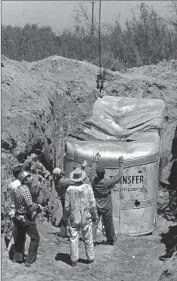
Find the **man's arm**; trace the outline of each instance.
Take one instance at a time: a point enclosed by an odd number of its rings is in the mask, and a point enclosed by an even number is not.
[[[113,178],[109,180],[108,184],[110,188],[114,187],[114,186],[123,176],[123,171],[124,161],[123,157],[119,157],[118,161],[119,165],[119,171],[117,175],[118,176],[116,176]]]
[[[91,168],[90,173],[90,178],[92,184],[93,182],[93,181],[96,176],[96,170],[98,166],[98,162],[101,155],[98,153],[97,153],[94,159],[94,161]]]
[[[13,218],[15,214],[15,207],[14,198],[14,194],[11,190],[10,198],[11,197],[10,207],[10,211],[9,214],[10,218]]]
[[[11,200],[10,207],[12,210],[15,209],[14,195],[14,193],[12,190],[10,196]]]
[[[90,185],[89,192],[89,197],[90,211],[92,218],[93,221],[96,221],[98,218],[96,204],[93,191]]]
[[[36,211],[39,212],[42,210],[39,204],[37,204],[33,203],[31,194],[28,187],[26,185],[25,187],[24,185],[23,190],[24,188],[23,197],[25,201],[25,203],[30,212]]]

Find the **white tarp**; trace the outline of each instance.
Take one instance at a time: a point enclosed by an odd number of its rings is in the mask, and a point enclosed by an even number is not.
[[[98,98],[94,105],[92,115],[90,119],[85,122],[83,132],[87,139],[92,139],[109,140],[119,140],[123,138],[126,140],[140,140],[148,138],[155,133],[159,132],[159,130],[162,126],[162,118],[165,105],[162,100],[154,99],[142,99],[128,98],[109,96],[105,96],[102,98]]]
[[[158,162],[161,143],[161,137],[159,133],[163,123],[163,114],[165,106],[164,102],[162,100],[152,99],[144,99],[126,98],[110,96],[105,96],[105,97],[97,99],[93,107],[93,112],[91,118],[85,122],[83,132],[78,137],[69,139],[66,144],[67,150],[66,156],[67,158],[76,162],[82,162],[83,158],[87,160],[89,165],[91,165],[94,157],[97,152],[100,152],[102,156],[101,159],[102,164],[106,167],[116,167],[118,157],[123,156],[125,160],[125,166],[129,166],[154,162]]]

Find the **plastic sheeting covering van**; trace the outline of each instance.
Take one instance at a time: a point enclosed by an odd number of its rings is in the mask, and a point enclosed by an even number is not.
[[[98,165],[103,165],[106,170],[106,177],[111,177],[117,174],[118,170],[118,157],[123,156],[125,162],[124,167],[124,171],[122,179],[116,184],[112,190],[113,212],[114,225],[116,233],[138,235],[143,234],[147,234],[153,231],[155,225],[158,185],[158,177],[159,161],[161,145],[161,132],[163,120],[163,114],[165,106],[163,101],[155,99],[148,100],[144,99],[120,98],[119,97],[105,96],[104,98],[100,98],[95,102],[91,118],[83,124],[83,132],[79,135],[79,139],[73,138],[67,140],[65,153],[64,166],[67,176],[69,176],[70,172],[76,167],[80,166],[84,159],[88,162],[88,171],[93,163],[93,159],[98,151],[101,155]]]

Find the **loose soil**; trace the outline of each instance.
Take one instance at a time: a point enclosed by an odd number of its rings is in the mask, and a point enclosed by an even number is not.
[[[51,146],[54,122],[54,110],[57,111],[58,123],[63,122],[64,130],[67,126],[68,112],[71,116],[70,125],[72,134],[76,134],[82,130],[82,124],[91,115],[93,104],[99,94],[96,88],[96,78],[99,68],[89,63],[55,56],[36,62],[28,63],[24,61],[20,62],[10,60],[2,56],[2,152],[1,156],[2,162],[2,209],[3,223],[7,225],[7,188],[12,178],[12,169],[16,164],[24,163],[28,156],[33,153],[35,148],[41,148],[46,138]],[[95,263],[88,267],[85,261],[85,255],[83,241],[79,242],[81,260],[76,267],[72,268],[69,264],[69,241],[65,238],[58,238],[59,228],[54,227],[49,222],[38,220],[38,227],[41,238],[37,262],[30,268],[25,268],[24,265],[14,264],[9,260],[5,247],[4,238],[2,234],[2,280],[7,281],[33,280],[37,281],[48,280],[80,280],[84,281],[97,280],[136,281],[177,281],[177,259],[175,255],[163,262],[159,260],[159,256],[164,255],[166,251],[165,244],[161,243],[161,234],[169,231],[168,227],[177,225],[163,218],[163,214],[157,216],[157,227],[151,235],[137,237],[119,236],[115,246],[109,246],[102,243],[95,247]],[[149,98],[163,99],[166,105],[164,125],[163,144],[164,166],[171,163],[171,149],[177,123],[177,61],[173,60],[169,62],[164,61],[156,65],[138,67],[118,72],[107,71],[104,94],[124,97]],[[162,175],[167,179],[171,166]],[[51,202],[57,202],[56,194],[52,194]],[[106,238],[100,234],[98,238],[99,243]]]
[[[100,232],[98,235],[98,240],[99,244],[95,247],[95,263],[91,265],[86,265],[86,259],[84,245],[82,241],[79,241],[79,246],[80,260],[77,266],[73,268],[70,266],[69,261],[70,247],[68,238],[62,238],[58,236],[58,229],[50,224],[44,222],[42,223],[38,222],[38,229],[41,237],[37,261],[29,268],[25,268],[23,264],[13,264],[8,258],[8,254],[2,243],[2,251],[3,255],[2,264],[2,276],[4,281],[8,281],[12,280],[17,281],[24,280],[29,281],[33,280],[37,281],[48,280],[54,281],[55,280],[67,281],[72,280],[88,281],[92,280],[135,281],[147,280],[158,281],[162,280],[171,281],[175,281],[177,277],[176,271],[177,261],[173,258],[169,259],[165,262],[160,261],[158,257],[165,253],[165,245],[161,243],[160,233],[168,230],[168,226],[172,223],[168,222],[161,217],[157,217],[157,225],[152,235],[134,237],[120,235],[115,245],[112,246],[104,244],[105,238]],[[29,240],[27,240],[27,247],[29,243]]]

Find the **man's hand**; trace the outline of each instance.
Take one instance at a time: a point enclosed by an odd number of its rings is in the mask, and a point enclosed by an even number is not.
[[[97,223],[99,219],[99,217],[97,216],[93,216],[92,218],[92,222],[95,223]]]
[[[118,162],[119,163],[119,167],[123,167],[124,165],[124,159],[121,155],[121,157],[119,157]]]
[[[49,175],[47,179],[50,183],[53,181],[53,176],[51,175]]]
[[[95,156],[95,157],[94,161],[97,162],[98,162],[101,155],[100,153],[99,155],[99,151]]]
[[[40,212],[45,212],[49,209],[46,207],[44,207],[39,204],[37,204],[40,210]]]
[[[46,209],[46,207],[44,207],[39,204],[37,204],[38,208],[38,212],[44,212]]]
[[[31,218],[34,220],[36,217],[38,213],[35,211],[33,212],[32,213]]]
[[[12,210],[9,212],[9,216],[11,220],[15,217],[15,211]]]
[[[84,160],[81,166],[81,169],[84,170],[85,170],[88,165],[86,160]]]

